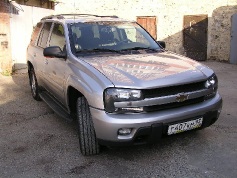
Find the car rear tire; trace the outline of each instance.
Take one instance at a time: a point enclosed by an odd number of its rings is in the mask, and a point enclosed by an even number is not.
[[[94,155],[99,153],[100,151],[100,147],[97,140],[90,111],[88,103],[85,97],[79,97],[77,100],[77,114],[78,126],[79,138],[80,150],[82,154],[87,156],[90,155]]]
[[[29,78],[31,90],[32,95],[35,100],[40,101],[41,101],[41,99],[39,95],[39,89],[36,76],[33,68],[31,68],[29,72]]]

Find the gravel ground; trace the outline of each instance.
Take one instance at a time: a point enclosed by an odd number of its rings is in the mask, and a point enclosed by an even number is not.
[[[216,177],[237,177],[237,111],[237,65],[215,62],[203,62],[207,65],[214,69],[219,79],[219,89],[224,101],[223,109],[219,119],[214,125],[201,131],[189,132],[168,137],[163,139],[161,143],[151,146],[146,145],[140,146],[117,148],[105,148],[100,155],[85,157],[80,154],[76,127],[74,123],[68,123],[59,117],[43,102],[36,102],[31,96],[27,74],[18,73],[10,77],[0,76],[0,177],[108,177]]]

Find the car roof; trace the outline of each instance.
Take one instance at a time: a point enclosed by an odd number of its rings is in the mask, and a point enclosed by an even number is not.
[[[131,21],[120,18],[119,17],[114,15],[110,16],[103,16],[91,14],[57,14],[59,15],[55,15],[47,16],[42,18],[41,21],[49,20],[50,21],[56,21],[64,23],[69,23],[82,22],[80,23],[91,22],[107,21],[120,22],[133,22]]]

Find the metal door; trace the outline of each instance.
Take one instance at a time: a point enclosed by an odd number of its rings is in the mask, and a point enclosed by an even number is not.
[[[237,64],[237,14],[234,14],[232,17],[231,22],[232,20],[231,33],[231,42],[230,57],[230,63],[235,64]]]
[[[207,38],[208,20],[208,16],[206,15],[186,15],[188,16],[184,16],[184,20],[183,39],[183,45],[186,56],[195,60],[202,61],[206,60],[207,56]]]
[[[144,28],[148,31],[155,40],[157,39],[156,24],[156,17],[137,17],[137,22]]]

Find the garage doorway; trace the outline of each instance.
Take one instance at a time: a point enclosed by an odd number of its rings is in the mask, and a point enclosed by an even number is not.
[[[186,56],[195,60],[199,61],[203,61],[207,59],[207,41],[208,21],[208,16],[206,15],[186,15],[185,17],[184,15],[183,35],[183,45]]]
[[[231,29],[231,42],[230,57],[230,63],[233,64],[237,64],[237,14],[235,14],[232,16],[231,23],[232,21],[231,26],[232,24]]]
[[[142,27],[148,31],[155,40],[157,39],[157,30],[156,25],[157,27],[156,21],[156,17],[152,16],[147,17],[143,17],[139,16],[138,18],[137,16],[137,21]]]

